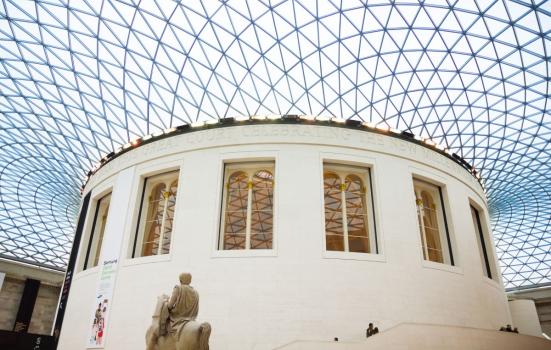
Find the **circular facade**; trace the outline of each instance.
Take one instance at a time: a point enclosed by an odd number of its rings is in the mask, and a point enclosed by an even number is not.
[[[484,191],[475,178],[453,159],[425,146],[382,133],[330,126],[268,123],[259,125],[238,125],[197,131],[160,139],[130,150],[108,162],[95,173],[84,188],[83,210],[87,213],[60,340],[60,349],[77,349],[103,345],[106,349],[145,348],[145,332],[151,324],[158,296],[171,293],[181,271],[193,274],[192,284],[200,296],[198,321],[207,321],[212,325],[211,345],[212,349],[271,349],[300,339],[329,340],[363,340],[367,326],[371,321],[383,331],[402,323],[462,326],[495,330],[511,321],[495,257]]]

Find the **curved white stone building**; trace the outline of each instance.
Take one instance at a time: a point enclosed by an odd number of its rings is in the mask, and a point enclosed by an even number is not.
[[[511,322],[488,224],[488,210],[483,188],[461,161],[414,137],[350,123],[312,121],[299,117],[270,121],[237,121],[180,130],[167,130],[167,134],[134,142],[92,174],[82,195],[90,198],[84,227],[58,349],[83,349],[97,344],[108,349],[145,349],[144,338],[158,295],[171,292],[181,271],[193,273],[192,284],[200,294],[199,320],[212,323],[211,349],[272,349],[298,340],[363,341],[368,323],[373,322],[382,332],[403,323],[469,327],[491,331]]]

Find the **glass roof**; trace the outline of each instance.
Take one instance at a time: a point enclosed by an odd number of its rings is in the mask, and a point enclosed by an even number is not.
[[[381,124],[431,139],[465,158],[482,173],[488,193],[497,248],[507,289],[550,283],[551,211],[551,126],[550,101],[551,1],[421,1],[257,1],[83,1],[37,1],[5,0],[0,5],[0,256],[60,269],[66,266],[80,198],[79,190],[85,174],[103,155],[134,138],[174,126],[204,120],[241,115],[276,114],[305,114],[335,116]]]

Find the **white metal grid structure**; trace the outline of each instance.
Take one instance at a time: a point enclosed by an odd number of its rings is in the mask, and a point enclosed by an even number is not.
[[[68,257],[83,176],[100,157],[134,138],[179,125],[237,115],[278,114],[326,115],[372,122],[431,139],[463,157],[480,171],[488,191],[499,256],[507,289],[550,284],[551,248],[551,133],[550,96],[551,2],[514,0],[408,1],[236,1],[42,0],[38,1],[2,0],[0,10],[0,256],[63,270]]]

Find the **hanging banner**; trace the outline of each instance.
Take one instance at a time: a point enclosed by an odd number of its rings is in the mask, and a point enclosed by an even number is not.
[[[88,209],[91,194],[89,193],[83,198],[77,226],[73,240],[73,244],[70,255],[64,280],[58,305],[58,307],[53,329],[54,341],[54,347],[57,348],[64,317],[72,279],[81,238],[83,232],[85,219]]]
[[[41,283],[40,280],[30,279],[26,279],[25,284],[21,298],[19,303],[19,307],[13,328],[13,331],[16,332],[27,333],[29,328],[34,308],[37,298]]]
[[[100,271],[99,284],[96,295],[95,304],[97,307],[95,308],[91,328],[91,333],[88,345],[89,348],[102,348],[104,345],[104,334],[110,309],[117,271],[118,261],[116,259],[108,261],[104,261]]]
[[[125,224],[125,218],[127,217],[128,203],[128,199],[131,193],[134,168],[130,168],[123,171],[119,174],[114,184],[108,211],[106,224],[100,253],[98,282],[90,322],[90,332],[87,341],[87,348],[104,348],[109,325],[109,314],[113,304],[113,297],[120,257],[120,252]]]

